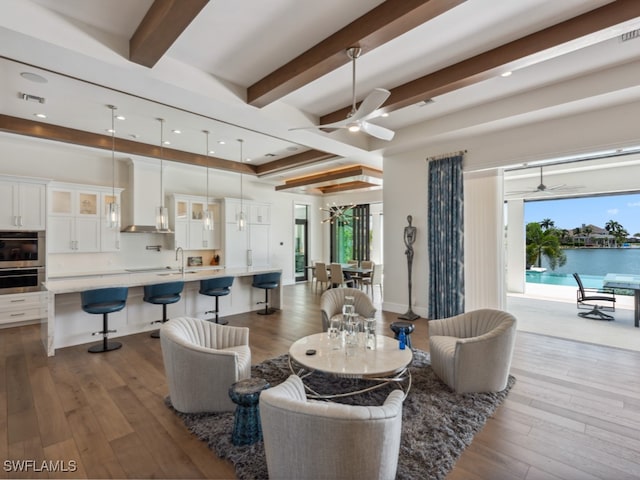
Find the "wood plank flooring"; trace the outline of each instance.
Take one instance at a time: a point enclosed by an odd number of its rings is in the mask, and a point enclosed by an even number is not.
[[[121,350],[95,355],[86,352],[87,345],[60,349],[52,359],[45,356],[39,337],[39,325],[0,330],[0,458],[7,461],[32,460],[40,471],[9,471],[6,461],[0,471],[0,478],[235,478],[231,463],[217,458],[205,445],[190,434],[176,416],[162,402],[167,393],[159,341],[143,334],[120,338],[124,345]],[[512,367],[517,381],[509,397],[467,448],[448,477],[452,479],[640,479],[640,353],[519,332]],[[284,310],[268,317],[252,313],[226,317],[232,325],[249,326],[253,364],[286,352],[291,343],[302,336],[320,331],[319,297],[305,284],[284,287]],[[428,350],[428,321],[419,319],[412,337],[414,347]],[[389,332],[388,326],[398,315],[378,313],[379,331]],[[43,462],[49,466],[57,462],[58,472],[42,469]],[[88,320],[87,330],[94,330],[99,318]]]

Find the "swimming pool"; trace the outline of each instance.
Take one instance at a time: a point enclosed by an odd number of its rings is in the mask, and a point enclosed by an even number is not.
[[[571,286],[578,286],[572,274],[567,274],[551,272],[542,272],[526,271],[526,282],[532,283]],[[579,274],[584,287],[589,288],[603,288],[603,276]]]

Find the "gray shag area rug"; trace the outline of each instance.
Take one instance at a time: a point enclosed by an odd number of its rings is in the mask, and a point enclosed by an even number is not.
[[[488,419],[502,402],[515,382],[515,378],[511,375],[506,389],[499,393],[456,394],[436,377],[431,367],[428,353],[416,349],[411,367],[412,381],[411,389],[403,404],[402,435],[397,474],[397,479],[444,479],[466,446],[470,445],[475,434],[480,431]],[[202,414],[184,414],[174,410],[183,420],[188,429],[207,444],[219,457],[230,460],[235,466],[237,478],[243,480],[268,478],[263,441],[249,446],[234,446],[231,442],[234,418],[234,413]],[[252,367],[252,376],[264,378],[273,386],[283,382],[290,374],[287,355],[282,355]],[[352,389],[359,380],[343,379],[314,374],[313,389],[320,393],[336,392],[342,389]],[[358,396],[339,399],[343,403],[366,405],[382,405],[393,386],[385,387]],[[172,409],[170,400],[167,396],[166,403]]]

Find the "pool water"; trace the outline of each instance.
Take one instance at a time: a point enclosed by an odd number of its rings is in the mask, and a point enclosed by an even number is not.
[[[573,286],[577,287],[577,284],[572,274],[566,274],[550,272],[540,272],[526,271],[526,282],[533,283],[556,285]],[[589,288],[603,288],[603,276],[579,274],[584,287]]]

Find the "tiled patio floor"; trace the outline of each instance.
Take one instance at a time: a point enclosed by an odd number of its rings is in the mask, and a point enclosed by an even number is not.
[[[616,321],[603,321],[586,319],[578,316],[578,311],[576,307],[576,288],[572,287],[535,284],[527,283],[526,294],[507,294],[507,310],[516,316],[518,320],[518,330],[557,337],[633,350],[640,351],[640,328],[635,328],[633,322],[633,296],[616,296],[616,310],[613,314]]]

